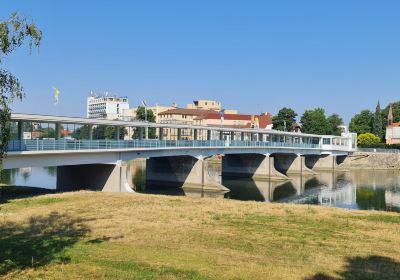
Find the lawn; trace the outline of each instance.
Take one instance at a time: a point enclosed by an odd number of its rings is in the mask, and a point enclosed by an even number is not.
[[[254,202],[244,202],[220,199],[199,199],[138,194],[115,194],[95,192],[78,192],[61,194],[50,194],[21,199],[12,199],[0,204],[0,277],[6,279],[400,279],[400,214],[379,212],[354,211],[313,206],[303,206]]]

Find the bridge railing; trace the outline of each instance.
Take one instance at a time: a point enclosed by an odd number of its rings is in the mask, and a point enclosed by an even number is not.
[[[299,148],[317,149],[321,146],[318,144],[295,143],[277,142],[245,141],[213,140],[72,140],[68,139],[56,140],[15,140],[9,141],[8,152],[19,151],[48,151],[71,150],[95,150],[124,149],[147,148],[164,148],[187,147],[236,147],[240,148],[247,147],[266,147]]]

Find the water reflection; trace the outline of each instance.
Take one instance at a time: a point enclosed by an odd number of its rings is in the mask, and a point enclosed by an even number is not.
[[[400,211],[400,173],[396,171],[352,171],[350,172],[324,172],[310,176],[290,176],[291,181],[281,182],[276,182],[267,180],[235,179],[223,178],[223,185],[229,188],[231,191],[226,198],[245,200],[302,204],[315,204],[333,207],[369,210],[377,210]]]
[[[315,204],[333,207],[370,210],[400,211],[400,171],[377,171],[323,172],[313,175],[291,175],[288,181],[259,180],[231,178],[222,177],[222,185],[230,190],[220,190],[211,188],[190,186],[178,186],[164,187],[146,184],[145,160],[130,162],[133,184],[138,192],[153,194],[159,194],[198,197],[226,198],[231,199],[253,201],[304,204]],[[31,186],[55,190],[57,167],[47,167],[45,168],[29,168],[0,171],[0,183],[4,185]],[[220,181],[221,164],[209,164],[208,173]]]
[[[1,170],[0,175],[0,185],[15,186],[38,187],[36,188],[56,189],[56,181],[57,167],[32,167],[30,168],[23,168],[17,169]]]

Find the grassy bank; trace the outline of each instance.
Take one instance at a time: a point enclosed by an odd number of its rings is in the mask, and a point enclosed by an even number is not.
[[[77,193],[46,195],[27,199],[16,199],[0,205],[0,277],[7,279],[313,279],[398,279],[400,274],[400,215],[393,213],[378,213],[325,208],[310,206],[298,206],[212,199],[193,199],[185,197],[175,197],[81,192]]]

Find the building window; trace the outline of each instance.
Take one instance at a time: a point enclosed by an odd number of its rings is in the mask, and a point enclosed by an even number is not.
[[[331,139],[329,138],[323,138],[323,145],[330,145],[331,143]]]

